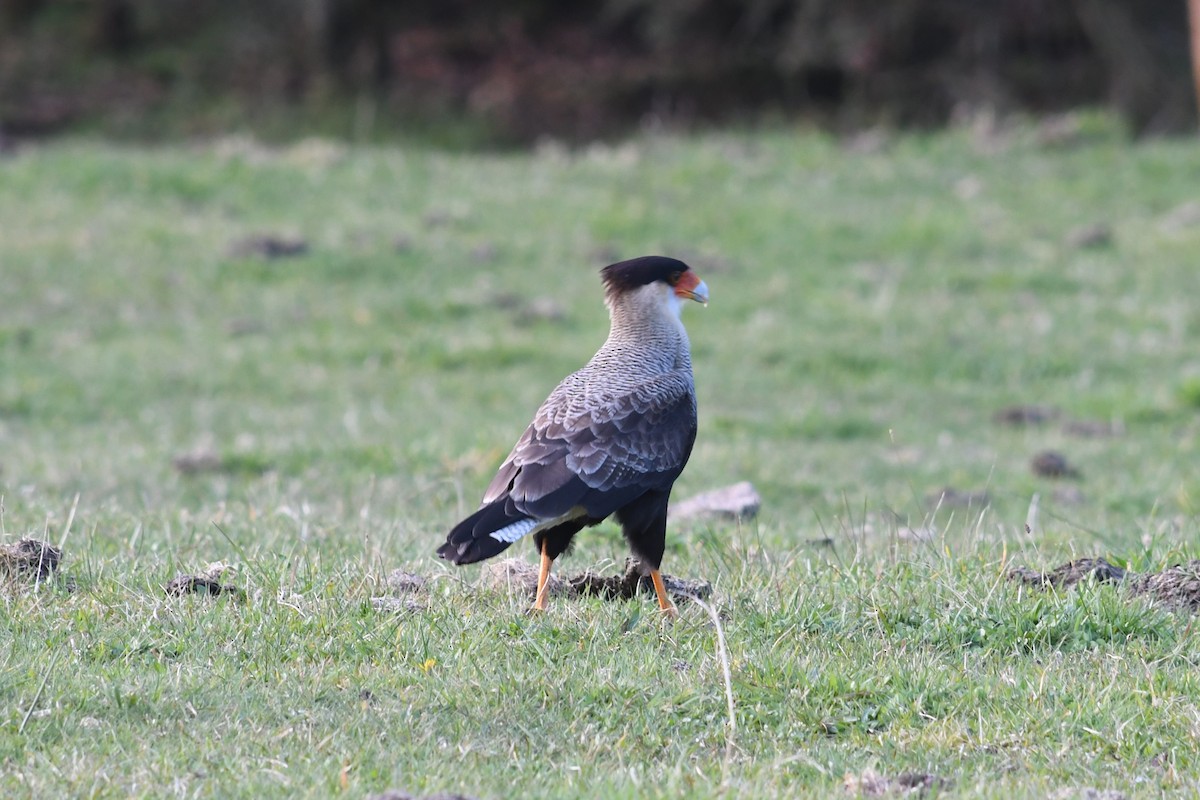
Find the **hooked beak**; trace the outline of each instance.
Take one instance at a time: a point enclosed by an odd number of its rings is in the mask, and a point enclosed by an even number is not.
[[[674,288],[677,297],[693,300],[707,306],[709,298],[708,289],[705,283],[697,277],[695,273],[689,270],[682,275]]]

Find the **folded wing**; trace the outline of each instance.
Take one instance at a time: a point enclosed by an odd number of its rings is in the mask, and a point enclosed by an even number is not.
[[[589,517],[602,519],[646,491],[668,488],[680,474],[690,455],[697,431],[696,403],[690,372],[673,371],[638,385],[625,394],[611,395],[592,393],[586,406],[571,399],[580,395],[567,379],[547,399],[496,475],[484,496],[485,505],[506,496],[520,512],[541,519],[555,518],[581,505]]]
[[[697,429],[696,401],[690,371],[678,370],[662,374],[621,393],[588,392],[582,372],[568,377],[545,401],[487,489],[480,509],[457,526],[438,553],[459,564],[490,557],[526,534],[571,519],[601,520],[650,491],[669,489],[684,468],[693,447]]]

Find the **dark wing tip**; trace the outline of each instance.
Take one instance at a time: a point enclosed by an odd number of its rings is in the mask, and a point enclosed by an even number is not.
[[[491,537],[491,533],[502,529],[513,522],[525,518],[521,515],[508,513],[509,502],[504,498],[481,508],[457,524],[448,534],[446,540],[435,552],[438,556],[457,565],[468,564],[494,556],[510,546],[511,542]]]

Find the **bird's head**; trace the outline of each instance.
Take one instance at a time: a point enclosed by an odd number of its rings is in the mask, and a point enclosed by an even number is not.
[[[606,301],[611,307],[623,297],[633,294],[651,293],[667,304],[678,315],[682,300],[693,300],[707,306],[709,296],[706,284],[683,262],[676,259],[660,256],[646,256],[609,265],[600,271],[605,285]]]

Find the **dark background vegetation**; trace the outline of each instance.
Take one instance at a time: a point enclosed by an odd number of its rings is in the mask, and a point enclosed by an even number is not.
[[[0,0],[0,126],[11,136],[41,135],[88,125],[127,135],[193,134],[274,120],[281,135],[324,128],[326,132],[378,136],[404,127],[452,130],[447,121],[468,127],[477,141],[520,143],[545,135],[573,140],[612,135],[649,122],[683,126],[713,121],[800,117],[843,129],[867,125],[926,126],[981,112],[1054,111],[1085,105],[1110,105],[1119,111],[1135,134],[1173,132],[1194,126],[1195,111],[1189,75],[1186,3],[1181,0],[760,0],[510,0],[485,3],[455,0]]]

